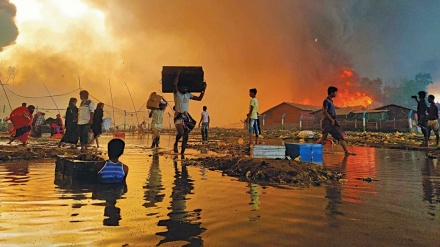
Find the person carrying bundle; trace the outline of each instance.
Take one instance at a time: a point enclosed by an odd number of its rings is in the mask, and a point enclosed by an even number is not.
[[[183,136],[181,150],[181,154],[184,154],[187,144],[189,136],[190,131],[195,127],[196,121],[192,118],[188,112],[189,108],[189,101],[192,100],[201,101],[204,97],[206,86],[206,82],[204,83],[203,88],[199,96],[195,96],[188,92],[188,85],[178,85],[180,75],[181,71],[179,70],[177,73],[173,83],[174,88],[173,88],[175,107],[176,114],[175,115],[174,121],[177,132],[176,139],[173,148],[174,152],[178,154],[178,143]]]

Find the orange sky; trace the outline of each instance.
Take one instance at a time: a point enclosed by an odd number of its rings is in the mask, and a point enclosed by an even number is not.
[[[16,21],[20,33],[15,43],[7,47],[0,54],[0,60],[19,69],[15,82],[10,84],[10,88],[25,95],[47,95],[43,83],[48,86],[52,94],[63,93],[77,88],[79,75],[83,87],[106,103],[111,103],[108,82],[110,78],[113,88],[115,106],[129,110],[133,108],[123,81],[130,87],[137,108],[141,108],[151,92],[160,90],[161,69],[163,65],[203,66],[208,87],[203,102],[192,102],[189,109],[191,114],[199,117],[203,105],[207,105],[214,126],[223,126],[238,122],[245,117],[249,104],[248,88],[257,87],[261,112],[284,101],[293,102],[307,102],[318,106],[326,96],[326,89],[337,76],[342,65],[350,65],[350,59],[329,39],[321,41],[321,37],[328,37],[342,32],[337,25],[328,28],[324,25],[311,25],[310,20],[315,15],[324,15],[317,23],[325,23],[324,9],[332,7],[318,2],[281,0],[277,1],[233,0],[213,1],[195,0],[191,1],[177,0],[165,1],[71,0],[67,1],[47,0],[11,0],[17,7]],[[27,99],[11,96],[15,105],[25,101],[44,107],[55,107],[50,99],[40,100]],[[68,95],[56,99],[59,107],[65,108],[68,99]],[[3,95],[0,99],[0,105],[7,104]],[[172,100],[172,94],[165,94],[166,98]]]

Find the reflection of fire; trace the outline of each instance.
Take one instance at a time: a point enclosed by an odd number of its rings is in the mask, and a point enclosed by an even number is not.
[[[340,81],[340,85],[343,87],[338,89],[338,96],[334,100],[336,105],[344,107],[349,106],[357,106],[361,105],[365,107],[373,103],[373,99],[369,96],[364,93],[358,88],[357,84],[358,78],[356,78],[355,73],[348,69],[342,69],[339,77]]]

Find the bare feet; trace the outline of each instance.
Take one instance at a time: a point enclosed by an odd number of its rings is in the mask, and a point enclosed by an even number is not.
[[[353,156],[356,156],[357,154],[352,152],[346,151],[345,154],[345,156],[351,156],[349,155]]]

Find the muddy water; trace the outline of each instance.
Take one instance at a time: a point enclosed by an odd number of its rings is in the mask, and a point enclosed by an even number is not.
[[[163,137],[160,156],[145,148],[150,140],[146,137],[142,140],[127,137],[127,150],[121,160],[131,166],[126,185],[110,187],[81,183],[54,176],[54,161],[0,163],[0,246],[63,246],[67,245],[84,246],[301,246],[438,246],[440,219],[440,165],[426,158],[423,152],[362,148],[352,148],[359,155],[344,159],[338,147],[325,149],[325,166],[340,170],[348,179],[326,186],[303,189],[259,185],[241,181],[198,167],[181,167],[180,158],[169,154],[173,138]],[[361,177],[369,177],[379,180],[368,183]],[[196,156],[198,152],[192,151],[188,156]]]

